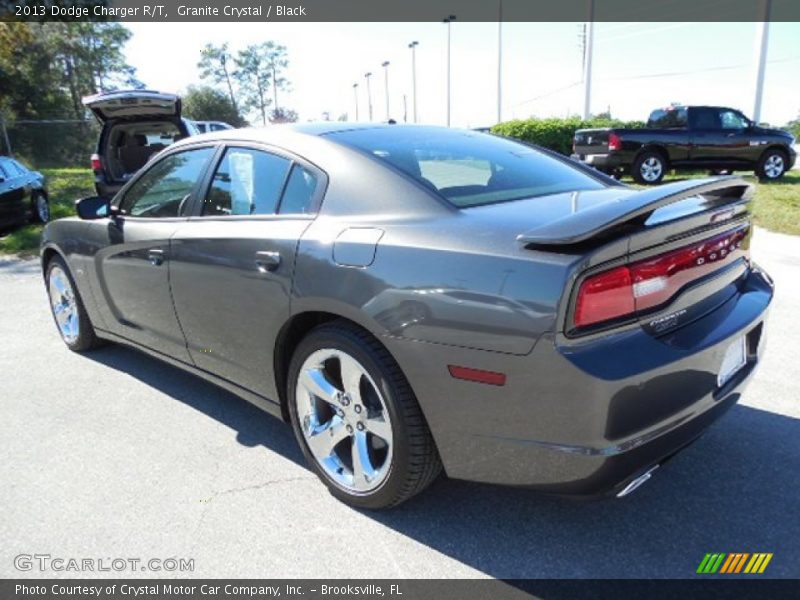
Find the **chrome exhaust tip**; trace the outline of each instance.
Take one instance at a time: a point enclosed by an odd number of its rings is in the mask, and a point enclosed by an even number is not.
[[[655,465],[634,479],[624,487],[621,491],[617,493],[616,497],[621,498],[630,494],[644,484],[652,477],[652,473],[657,469],[659,465]]]

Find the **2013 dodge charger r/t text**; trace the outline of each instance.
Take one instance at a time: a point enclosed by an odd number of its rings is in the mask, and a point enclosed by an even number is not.
[[[290,422],[309,464],[335,496],[357,507],[393,507],[427,487],[443,470],[452,478],[521,486],[564,495],[625,495],[647,480],[652,470],[694,440],[738,400],[762,353],[765,315],[773,294],[772,280],[749,259],[751,186],[737,177],[682,181],[638,192],[588,167],[547,151],[486,134],[430,126],[328,124],[239,129],[191,137],[169,146],[147,164],[110,200],[91,196],[77,202],[78,216],[49,223],[43,235],[42,264],[54,319],[65,344],[74,351],[87,351],[108,340],[127,344],[204,377]]]

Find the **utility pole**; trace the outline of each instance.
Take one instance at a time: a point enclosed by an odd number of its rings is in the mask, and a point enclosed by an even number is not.
[[[456,20],[456,15],[450,15],[442,20],[447,26],[447,56],[446,60],[447,64],[447,83],[446,104],[447,102],[446,111],[446,123],[449,128],[451,121],[451,27],[452,21]]]
[[[584,62],[584,92],[583,115],[584,120],[588,120],[590,116],[591,94],[592,66],[593,44],[594,16],[594,0],[587,0],[588,6],[588,20],[586,24],[586,30]]]
[[[389,94],[388,73],[389,61],[384,61],[381,66],[384,68],[385,80],[385,91],[386,113],[386,120],[389,121],[390,117],[390,101]]]
[[[403,93],[403,122],[406,123],[407,121],[407,95]]]
[[[11,145],[7,131],[4,119],[0,115],[0,128],[2,131],[3,139],[5,144],[6,152],[7,150],[7,155],[13,157],[13,153]]]
[[[502,27],[503,23],[502,6],[502,0],[498,0],[498,49],[497,78],[497,123],[502,122]]]
[[[359,119],[358,104],[358,85],[360,85],[356,82],[357,83],[353,83],[354,96],[355,104],[355,119],[356,123]]]
[[[755,42],[756,64],[756,69],[754,81],[755,90],[754,105],[752,118],[755,123],[761,122],[761,109],[767,54],[768,47],[769,27],[769,21],[771,9],[771,0],[761,0],[761,22],[756,24],[757,28]]]
[[[416,69],[415,50],[418,45],[418,41],[413,41],[407,45],[411,49],[412,59],[412,98],[413,122],[418,123],[417,106],[417,99],[416,76]]]
[[[373,118],[373,110],[371,96],[370,78],[373,74],[371,72],[367,72],[364,76],[366,80],[367,91],[368,101],[368,111],[369,121],[372,122]]]

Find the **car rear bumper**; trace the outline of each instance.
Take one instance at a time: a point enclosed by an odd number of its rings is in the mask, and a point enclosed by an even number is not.
[[[657,338],[639,329],[586,342],[562,344],[558,335],[543,336],[527,357],[391,339],[386,344],[399,361],[419,399],[449,477],[490,483],[528,487],[555,494],[586,496],[616,494],[638,476],[666,460],[699,437],[715,421],[737,402],[757,366],[764,344],[764,320],[774,290],[767,275],[753,269],[738,283],[740,291],[709,315],[670,334]],[[747,341],[747,363],[720,388],[716,380],[726,349],[743,334]],[[507,374],[506,384],[500,387],[449,378],[447,365],[458,365]]]

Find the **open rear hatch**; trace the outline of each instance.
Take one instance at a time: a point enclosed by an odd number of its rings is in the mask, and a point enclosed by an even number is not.
[[[103,123],[111,119],[142,119],[180,117],[181,113],[181,101],[178,95],[148,90],[126,90],[99,94],[84,97],[82,101],[84,105],[90,109],[98,120]]]
[[[749,269],[750,216],[747,207],[752,195],[752,186],[738,176],[678,182],[623,195],[617,200],[602,203],[542,225],[520,235],[517,239],[531,249],[586,256],[575,274],[569,296],[564,330],[569,335],[583,335],[638,321],[657,334],[685,324],[713,310],[736,293],[735,284]]]

